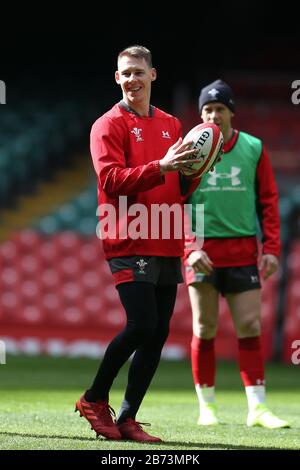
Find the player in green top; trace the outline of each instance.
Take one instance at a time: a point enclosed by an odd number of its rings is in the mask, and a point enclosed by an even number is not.
[[[193,314],[193,335],[191,350],[193,376],[200,407],[199,425],[218,424],[215,400],[215,377],[216,365],[214,344],[218,321],[218,300],[220,294],[226,297],[231,313],[238,340],[240,374],[245,388],[249,409],[247,426],[261,426],[272,429],[276,428],[289,427],[288,422],[278,418],[265,405],[265,384],[264,367],[261,346],[261,295],[260,274],[265,280],[277,270],[280,253],[280,225],[278,205],[278,192],[267,152],[260,139],[233,129],[231,121],[235,111],[235,100],[231,88],[221,80],[216,80],[201,90],[199,105],[202,121],[217,124],[224,135],[224,155],[213,171],[203,176],[200,184],[188,201],[193,207],[193,226],[195,217],[196,204],[204,204],[204,245],[197,250],[187,234],[186,241],[185,272]],[[263,253],[258,261],[258,252],[256,226],[258,216],[263,236]]]

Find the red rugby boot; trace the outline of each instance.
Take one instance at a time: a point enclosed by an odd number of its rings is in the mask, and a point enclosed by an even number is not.
[[[154,442],[158,443],[163,441],[158,437],[152,436],[147,433],[142,429],[141,424],[146,425],[150,425],[147,423],[140,423],[131,418],[127,418],[122,424],[118,425],[118,428],[122,438],[124,439],[141,442]]]
[[[97,436],[101,435],[108,439],[112,440],[116,440],[121,439],[121,435],[119,430],[112,417],[115,417],[115,412],[110,406],[107,401],[88,402],[85,399],[83,394],[80,399],[76,403],[75,412],[79,410],[80,416],[84,416],[91,425],[91,429],[95,431]]]

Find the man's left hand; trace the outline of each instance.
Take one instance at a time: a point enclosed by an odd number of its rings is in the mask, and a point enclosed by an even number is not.
[[[269,278],[273,273],[277,271],[279,265],[279,261],[277,257],[275,255],[269,254],[263,254],[259,264],[259,271],[263,271],[263,279],[265,280]]]

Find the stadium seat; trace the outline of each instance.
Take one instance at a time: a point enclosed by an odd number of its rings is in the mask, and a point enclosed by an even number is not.
[[[14,266],[18,259],[18,250],[16,245],[13,241],[9,240],[0,245],[0,265],[2,269],[5,266]]]
[[[85,315],[82,309],[75,305],[65,307],[61,313],[61,322],[68,325],[77,326],[77,327],[82,325],[86,320]]]
[[[58,249],[57,247],[50,238],[48,239],[44,239],[42,243],[41,244],[38,255],[39,255],[41,262],[41,263],[44,268],[44,269],[49,267],[52,266],[56,267],[57,265],[58,260],[59,256],[58,253]]]
[[[58,273],[57,269],[49,268],[45,269],[41,272],[41,288],[44,293],[50,292],[54,292],[62,285],[62,281]]]
[[[12,237],[13,242],[17,244],[16,245],[20,253],[24,254],[25,253],[31,253],[37,249],[38,249],[41,243],[41,238],[39,234],[35,231],[33,230],[27,229],[22,231],[15,233]]]
[[[82,274],[82,283],[85,293],[99,293],[102,291],[103,285],[103,281],[101,277],[97,271],[93,270],[88,270],[90,271],[83,271]]]
[[[74,254],[71,256],[67,256],[61,257],[60,261],[57,267],[60,273],[61,278],[63,283],[69,281],[67,280],[77,279],[81,273],[81,270],[80,261],[79,261],[76,253],[72,253]]]
[[[25,305],[21,308],[20,321],[31,324],[31,325],[42,324],[44,320],[44,317],[41,309],[39,305],[33,304],[35,305],[30,304],[32,305]]]
[[[19,320],[18,312],[20,312],[21,304],[19,296],[12,290],[10,291],[8,290],[0,295],[0,309],[2,321],[6,323],[13,323]]]
[[[67,282],[62,284],[61,289],[61,295],[63,306],[70,305],[74,305],[79,304],[82,298],[82,292],[80,284],[76,282]]]
[[[60,233],[59,233],[54,237],[53,241],[58,250],[60,254],[65,256],[69,254],[73,256],[75,252],[76,254],[80,248],[80,240],[77,234],[71,231],[64,231]]]
[[[94,295],[87,294],[84,298],[83,308],[87,316],[87,321],[91,324],[95,324],[102,323],[102,320],[101,313],[103,310],[103,303],[101,298],[99,295],[93,294]]]
[[[37,222],[33,225],[33,229],[35,229],[42,234],[49,236],[55,235],[60,229],[60,222],[57,216],[51,214],[42,218]]]
[[[46,293],[42,298],[41,307],[44,313],[45,317],[45,325],[50,326],[57,323],[58,320],[61,319],[62,305],[61,297],[58,292],[53,292],[49,293]]]
[[[40,271],[41,271],[39,259],[38,259],[37,255],[33,255],[29,254],[28,255],[22,256],[20,260],[20,264],[21,276],[25,279],[39,278],[40,276]]]
[[[1,276],[1,288],[2,292],[16,288],[19,284],[21,279],[20,272],[16,267],[10,266],[11,267],[6,267],[2,268],[0,276]]]
[[[89,239],[88,241],[82,243],[78,254],[79,258],[84,269],[88,270],[94,266],[102,257],[102,253],[100,259],[100,251],[99,247],[92,243],[91,243]]]
[[[20,298],[22,306],[23,305],[34,304],[40,296],[40,294],[41,296],[39,283],[33,280],[23,280],[21,287],[20,293],[21,299]]]

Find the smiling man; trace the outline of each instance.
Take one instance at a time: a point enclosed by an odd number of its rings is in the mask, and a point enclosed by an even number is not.
[[[126,327],[110,342],[92,385],[76,403],[76,408],[90,423],[96,434],[111,439],[128,439],[141,442],[160,442],[161,438],[148,435],[136,420],[136,415],[159,363],[161,351],[169,333],[169,324],[174,308],[178,283],[182,282],[181,263],[184,247],[183,226],[180,238],[176,235],[178,227],[170,226],[169,237],[165,238],[159,227],[151,227],[152,223],[157,224],[157,217],[154,222],[151,217],[153,204],[165,204],[170,208],[176,205],[182,206],[182,200],[179,170],[189,163],[188,157],[197,151],[188,149],[191,142],[182,144],[181,125],[177,118],[155,107],[150,104],[151,86],[157,75],[152,63],[150,51],[142,46],[136,45],[125,49],[118,55],[118,67],[114,77],[122,91],[123,99],[94,123],[91,133],[91,152],[98,183],[98,196],[99,206],[111,207],[116,216],[114,229],[101,241],[127,318]],[[128,382],[123,402],[116,422],[112,419],[113,411],[109,405],[109,391],[120,369],[133,353],[133,358],[129,369]],[[159,234],[153,238],[132,236],[123,228],[129,226],[133,216],[133,208],[139,205],[147,210],[149,232]],[[128,210],[126,215],[119,209],[126,196]],[[199,181],[194,180],[190,187],[191,191]]]

